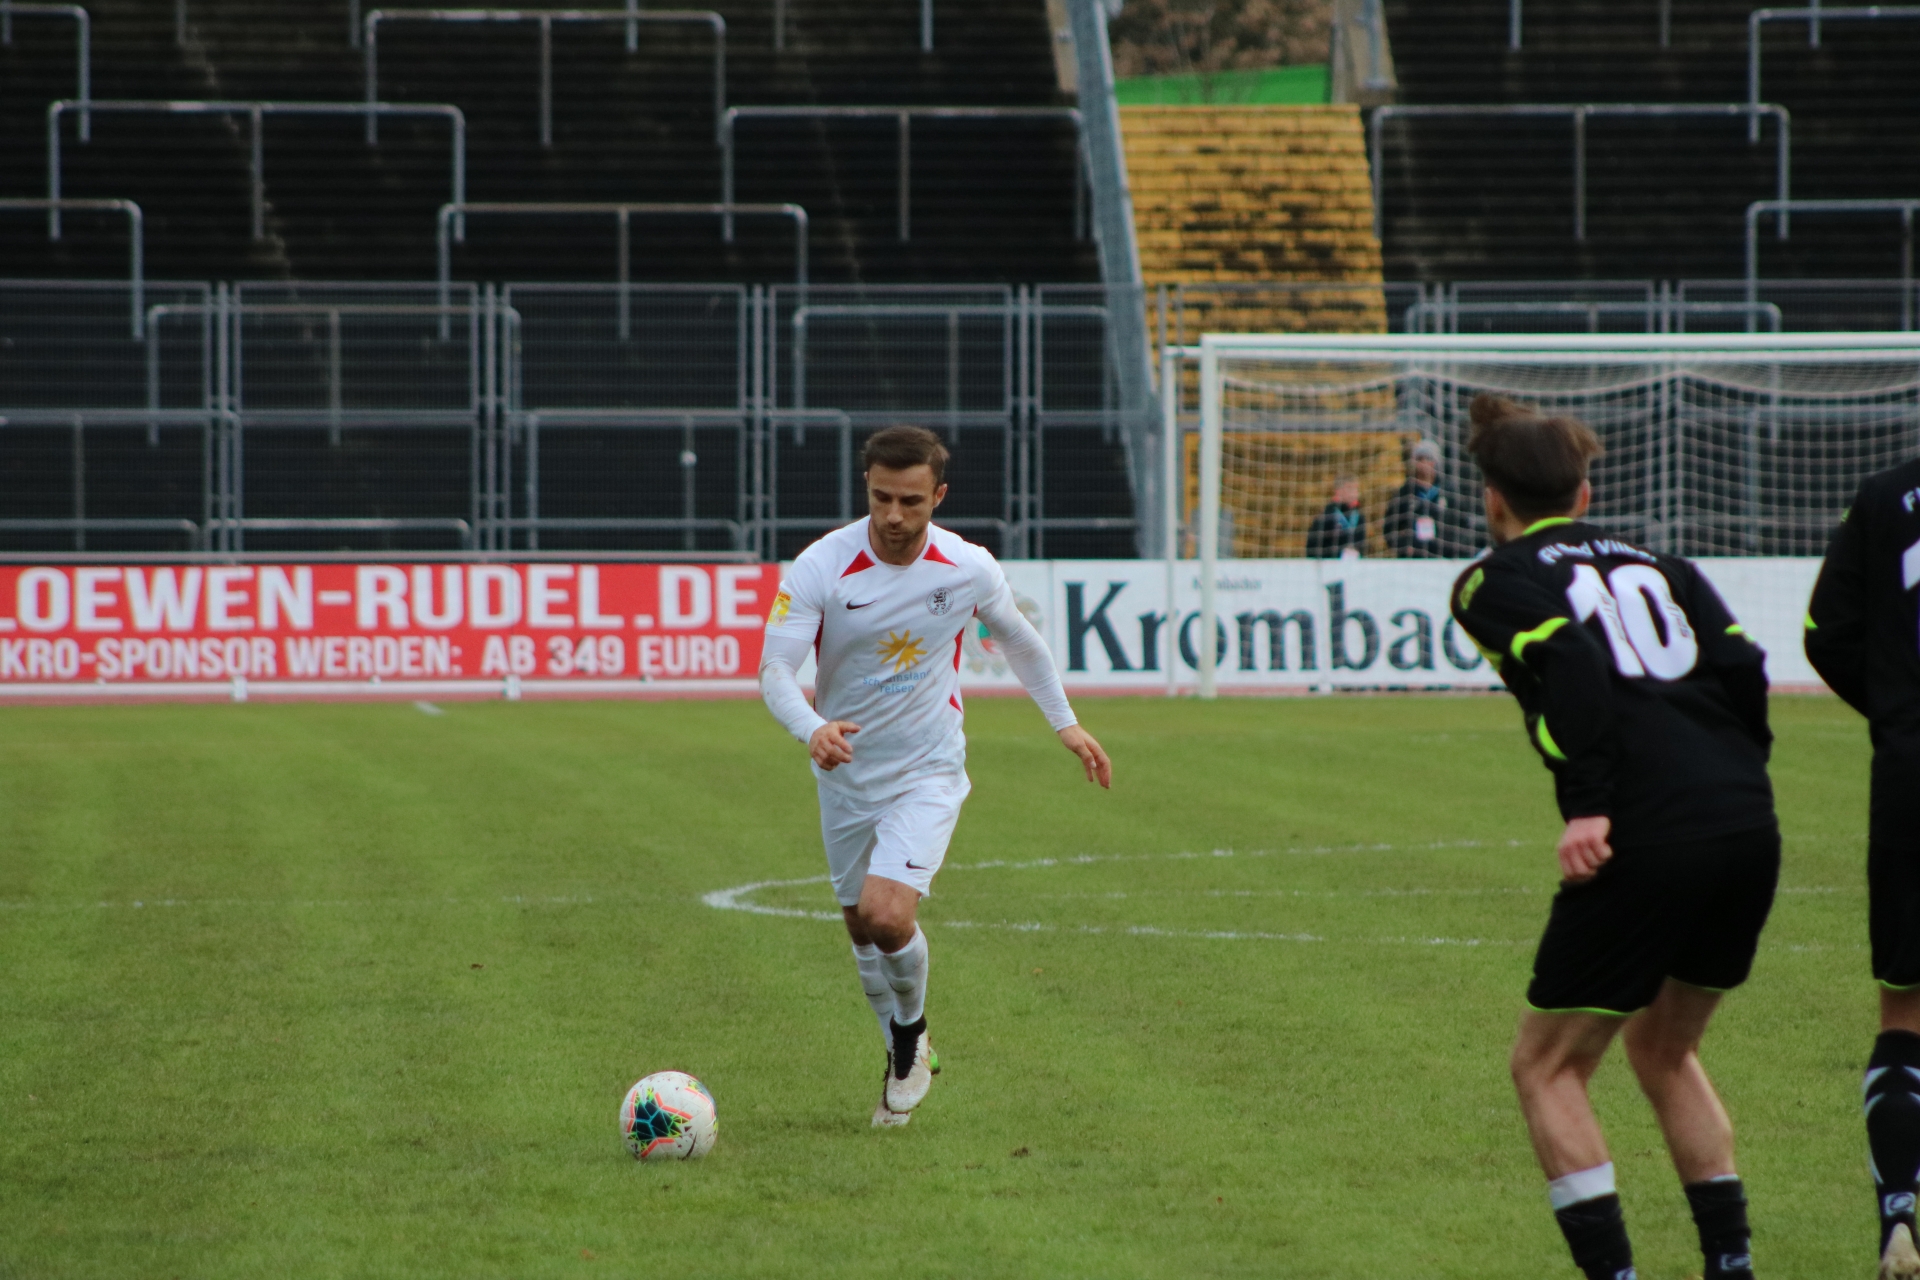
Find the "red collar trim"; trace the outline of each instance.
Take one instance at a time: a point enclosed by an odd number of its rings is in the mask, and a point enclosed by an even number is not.
[[[844,577],[852,575],[873,567],[875,563],[869,555],[867,551],[863,549],[858,554],[854,560],[845,568],[840,576]]]
[[[922,559],[957,567],[949,558],[943,555],[929,534],[926,549],[923,554]]]

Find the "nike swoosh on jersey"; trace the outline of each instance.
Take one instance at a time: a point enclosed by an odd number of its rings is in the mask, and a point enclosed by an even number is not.
[[[863,603],[857,604],[850,602],[846,602],[845,607],[849,610],[855,610],[867,607],[877,602],[878,598]]]

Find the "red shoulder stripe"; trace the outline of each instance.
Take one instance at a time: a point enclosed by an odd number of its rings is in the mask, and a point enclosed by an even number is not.
[[[874,562],[865,550],[861,550],[840,576],[845,577],[865,570],[874,567]]]
[[[940,551],[936,543],[929,537],[927,548],[922,559],[957,567],[954,563]]]

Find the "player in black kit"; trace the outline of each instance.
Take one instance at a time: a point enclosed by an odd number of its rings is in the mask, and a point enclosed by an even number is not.
[[[1807,656],[1827,684],[1868,719],[1873,746],[1868,853],[1869,911],[1873,974],[1881,985],[1881,1029],[1865,1074],[1865,1114],[1881,1220],[1881,1278],[1888,1280],[1920,1278],[1920,1253],[1915,1244],[1916,1169],[1920,1169],[1920,460],[1868,477],[1833,537],[1809,607],[1805,644]]]
[[[1556,850],[1563,879],[1540,944],[1510,1068],[1554,1210],[1577,1264],[1591,1280],[1631,1280],[1635,1272],[1606,1145],[1588,1098],[1587,1082],[1622,1028],[1629,1062],[1660,1123],[1699,1231],[1707,1280],[1752,1277],[1745,1195],[1734,1166],[1732,1125],[1696,1053],[1721,994],[1745,981],[1774,895],[1781,848],[1766,765],[1770,744],[1764,659],[1693,564],[1649,551],[1582,520],[1591,498],[1586,469],[1601,447],[1586,425],[1482,394],[1473,403],[1468,449],[1482,470],[1493,553],[1459,577],[1452,613],[1494,664],[1520,703],[1529,737],[1552,773],[1565,829]]]

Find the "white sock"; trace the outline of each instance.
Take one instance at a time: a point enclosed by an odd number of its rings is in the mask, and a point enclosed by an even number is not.
[[[875,1015],[884,1041],[891,1048],[890,1022],[896,1009],[895,996],[882,963],[882,953],[876,944],[853,944],[852,948],[858,970],[863,992]]]
[[[895,999],[894,1020],[903,1026],[910,1026],[921,1019],[924,1014],[926,984],[928,965],[928,945],[924,934],[917,926],[913,937],[906,946],[893,953],[881,953],[880,960]]]
[[[1614,1165],[1609,1162],[1589,1169],[1576,1171],[1551,1181],[1548,1188],[1551,1207],[1556,1211],[1578,1203],[1616,1193]]]

